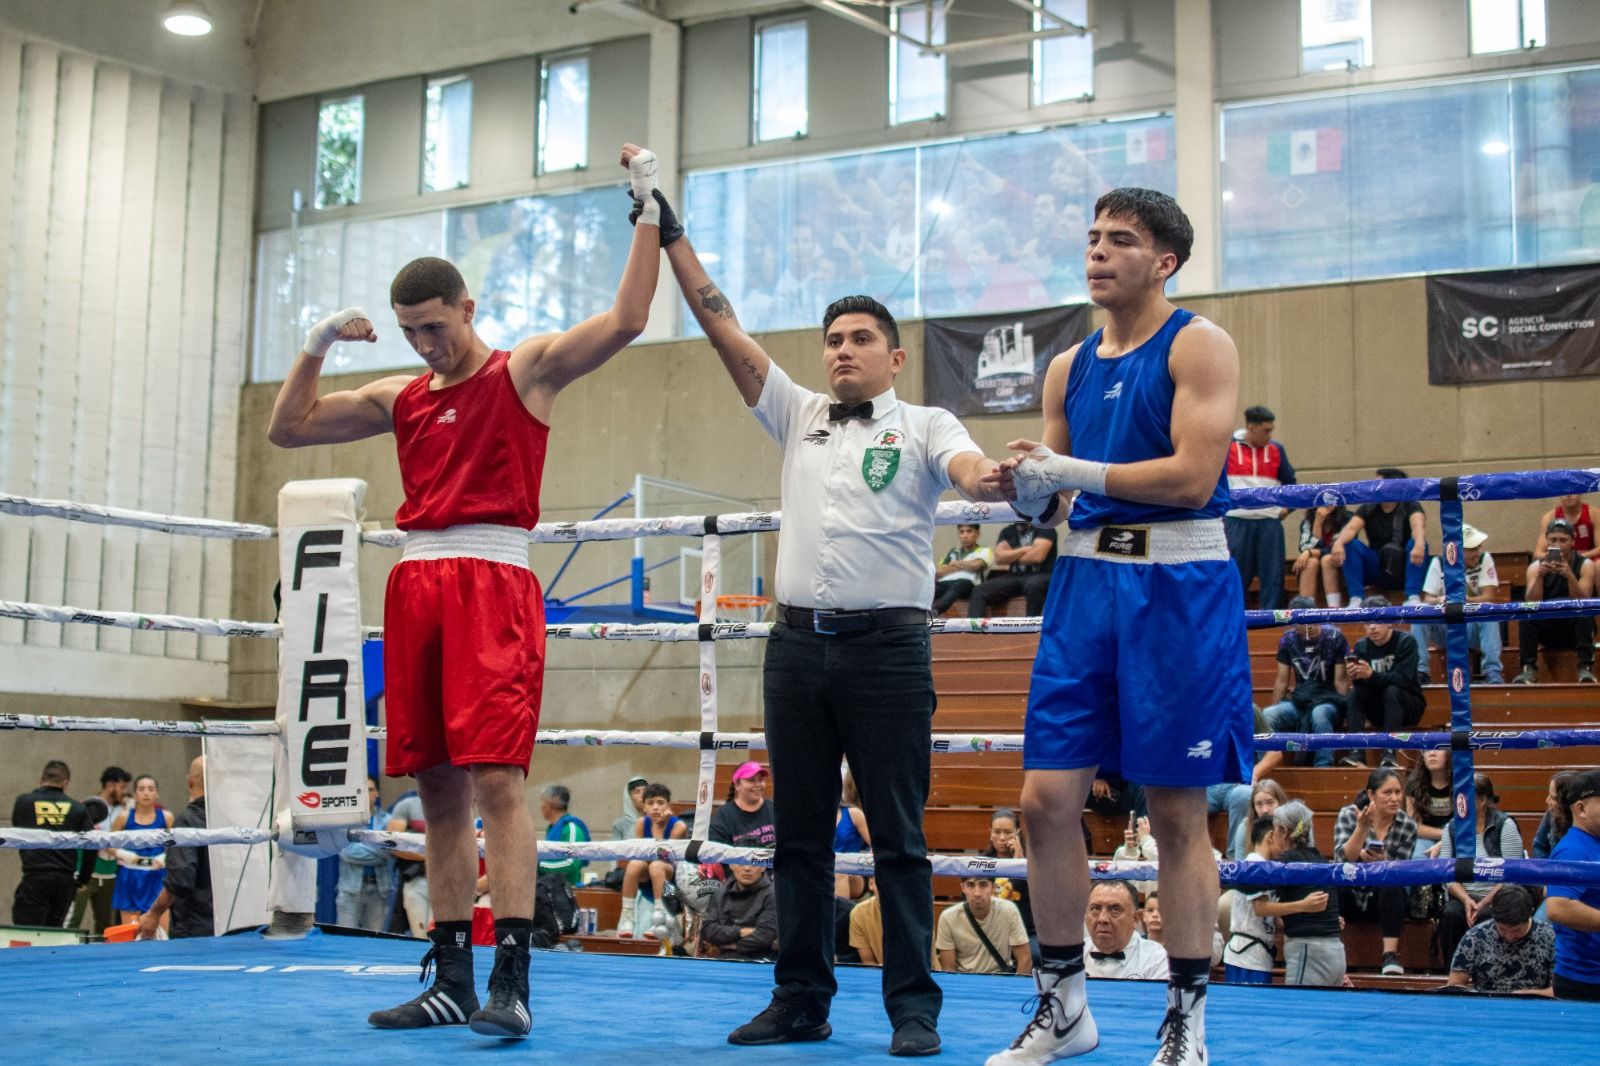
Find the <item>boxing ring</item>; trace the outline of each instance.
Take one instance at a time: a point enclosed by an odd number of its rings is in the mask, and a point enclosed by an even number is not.
[[[452,1028],[396,1034],[367,1028],[364,1013],[415,994],[421,944],[408,938],[324,934],[276,940],[250,931],[209,939],[0,951],[0,995],[31,1008],[13,1025],[15,1051],[27,1062],[81,1062],[102,1033],[180,1061],[331,1061],[370,1051],[426,1062],[472,1049],[574,1062],[612,1052],[595,1049],[600,1004],[627,1003],[628,1040],[677,1061],[750,1057],[722,1039],[765,1002],[772,979],[765,965],[538,951],[532,969],[534,1035],[527,1043],[503,1044]],[[1316,865],[1222,861],[1223,883],[1373,886],[1457,881],[1600,884],[1600,864],[1474,856],[1474,750],[1600,745],[1600,729],[1474,730],[1465,622],[1600,615],[1600,600],[1466,604],[1461,535],[1463,501],[1541,498],[1597,490],[1600,470],[1562,470],[1281,487],[1235,493],[1240,505],[1296,507],[1423,500],[1441,504],[1445,604],[1246,613],[1250,627],[1369,620],[1446,623],[1449,732],[1258,735],[1258,750],[1445,748],[1452,753],[1455,859]],[[1217,1063],[1281,1063],[1286,1053],[1343,1060],[1457,1062],[1489,1052],[1503,1062],[1578,1062],[1593,1059],[1592,1033],[1600,1031],[1600,1005],[1503,997],[1491,1006],[1452,996],[1218,985],[1211,991],[1207,1041]],[[699,752],[694,837],[683,841],[539,842],[540,859],[666,858],[771,865],[770,850],[727,847],[706,841],[718,752],[763,749],[762,734],[719,731],[715,651],[721,641],[765,638],[771,624],[716,619],[722,538],[779,529],[779,513],[755,513],[540,525],[529,541],[569,543],[673,536],[699,539],[703,556],[699,621],[547,626],[548,639],[695,642],[700,653],[699,731],[539,730],[537,745],[663,747]],[[75,848],[237,844],[272,844],[276,861],[335,852],[349,840],[406,851],[422,851],[422,837],[349,828],[358,818],[338,811],[309,818],[276,804],[273,826],[79,833],[0,830],[0,847]],[[950,1061],[978,1061],[1009,1043],[1032,986],[998,976],[939,974],[946,998],[940,1028]],[[761,1054],[800,1062],[885,1054],[890,1029],[881,1009],[876,971],[841,966],[830,1041],[765,1049]],[[295,618],[286,592],[284,624],[143,614],[0,600],[0,617],[282,641],[288,663]],[[1165,1007],[1161,994],[1136,982],[1100,981],[1091,993],[1103,1040],[1096,1062],[1133,1061],[1148,1051]],[[0,512],[209,537],[262,540],[279,534],[267,527],[0,495]],[[159,722],[109,718],[0,715],[0,729],[249,737],[284,743],[299,724],[282,717],[276,722]],[[1026,877],[1025,861],[934,854],[933,873]],[[1021,734],[935,734],[933,752],[1021,751]],[[933,619],[933,633],[1036,633],[1039,618]],[[1016,517],[1003,505],[940,504],[938,524],[1010,522]],[[1093,860],[1091,877],[1155,880],[1155,863]],[[325,618],[375,637],[351,618],[356,604],[323,601],[316,609],[318,650]],[[285,544],[285,589],[299,586],[306,559]],[[406,535],[393,530],[357,534],[365,545],[396,547]],[[871,872],[871,854],[836,856],[839,872]],[[265,1018],[280,1040],[253,1038]]]

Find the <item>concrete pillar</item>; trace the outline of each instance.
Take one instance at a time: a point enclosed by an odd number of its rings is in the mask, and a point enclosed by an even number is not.
[[[1176,291],[1191,293],[1216,291],[1220,285],[1220,149],[1218,116],[1214,98],[1215,72],[1215,44],[1213,36],[1212,0],[1173,0],[1176,47],[1175,144],[1177,167],[1177,198],[1195,227],[1195,239],[1191,259],[1176,276]]]

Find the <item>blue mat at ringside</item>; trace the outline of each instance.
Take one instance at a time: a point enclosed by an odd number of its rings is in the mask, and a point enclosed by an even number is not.
[[[0,950],[0,1001],[13,1004],[1,1060],[32,1065],[116,1061],[119,1047],[143,1062],[263,1064],[472,1061],[474,1056],[568,1066],[638,1056],[663,1064],[886,1061],[890,1029],[881,1007],[878,970],[842,966],[831,1018],[835,1036],[822,1043],[751,1049],[726,1045],[724,1035],[766,1004],[772,979],[769,965],[536,951],[532,969],[533,1039],[515,1042],[480,1037],[461,1027],[407,1032],[380,1032],[365,1025],[366,1012],[408,999],[418,991],[419,944],[411,940],[316,934],[302,941],[270,941],[253,934],[214,939]],[[1286,1063],[1573,1064],[1597,1061],[1600,1006],[1541,999],[1214,986],[1207,1011],[1210,1058],[1218,1066],[1282,1066]],[[1032,983],[1014,977],[939,975],[946,996],[940,1024],[946,1063],[980,1063],[1019,1032]],[[1154,983],[1095,981],[1090,996],[1103,1041],[1085,1064],[1148,1064],[1164,1005],[1164,987]],[[478,958],[480,988],[492,964],[489,948]]]

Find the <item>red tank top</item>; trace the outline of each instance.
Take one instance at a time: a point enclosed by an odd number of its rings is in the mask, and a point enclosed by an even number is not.
[[[448,387],[430,390],[431,371],[412,380],[394,401],[393,422],[405,500],[395,516],[400,529],[436,530],[463,524],[487,523],[531,529],[539,520],[539,495],[549,429],[526,409],[509,375],[507,351],[496,350],[471,378]]]
[[[1578,517],[1573,522],[1575,536],[1574,541],[1574,549],[1580,553],[1586,553],[1594,549],[1595,543],[1594,527],[1589,505],[1581,502]],[[1559,506],[1557,510],[1557,517],[1566,517]]]

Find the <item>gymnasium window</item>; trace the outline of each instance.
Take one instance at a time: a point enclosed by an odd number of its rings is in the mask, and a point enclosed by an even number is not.
[[[472,80],[464,74],[429,79],[425,94],[425,130],[422,189],[427,192],[461,188],[469,184],[470,134],[472,107]]]
[[[1301,0],[1301,18],[1302,72],[1307,74],[1354,69],[1373,65],[1371,0]]]
[[[757,27],[754,39],[753,125],[756,143],[802,136],[808,133],[808,30],[804,19],[765,24]]]
[[[1469,0],[1471,54],[1475,55],[1544,47],[1548,44],[1546,23],[1545,0]]]
[[[1428,272],[1548,265],[1600,259],[1600,65],[1574,69],[1525,73],[1400,88],[1340,92],[1225,106],[1222,113],[1222,286],[1229,290],[1307,284]]]
[[[891,37],[890,44],[889,98],[891,125],[943,117],[947,107],[946,61],[943,55],[923,55],[916,46]],[[916,6],[890,9],[890,28],[916,40],[934,44],[943,44],[945,40],[945,9],[941,6]]]
[[[1094,48],[1092,32],[1079,35],[1069,34],[1033,41],[1031,70],[1032,104],[1036,106],[1063,101],[1093,98],[1093,62]],[[1062,19],[1080,26],[1088,25],[1088,0],[1034,0],[1034,7],[1041,9],[1033,15],[1033,29],[1038,30],[1058,28]]]
[[[541,65],[541,86],[538,125],[538,169],[540,173],[582,169],[587,166],[588,105],[589,101],[589,57],[585,54],[547,58]]]
[[[361,158],[364,112],[364,98],[358,95],[323,101],[319,107],[314,204],[319,209],[351,205],[359,203]]]

